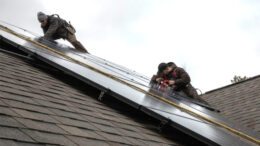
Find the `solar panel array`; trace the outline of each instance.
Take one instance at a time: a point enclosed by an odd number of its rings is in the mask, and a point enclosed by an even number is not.
[[[150,88],[149,84],[150,80],[149,78],[125,67],[116,64],[104,59],[98,57],[94,55],[81,53],[72,48],[58,43],[50,42],[40,39],[16,28],[9,27],[20,35],[25,36],[30,36],[30,41],[23,38],[19,38],[17,35],[11,34],[2,28],[0,31],[0,35],[4,37],[3,39],[7,40],[16,45],[22,46],[17,48],[33,55],[37,58],[93,86],[103,91],[102,94],[109,94],[122,101],[162,121],[168,121],[170,125],[199,140],[211,145],[225,145],[234,146],[255,145],[259,139],[259,135],[255,132],[236,124],[230,122],[218,113],[195,101],[177,94],[168,95]],[[239,131],[245,135],[256,140],[256,142],[232,132],[232,130]],[[39,42],[50,48],[54,50],[49,50],[44,47],[31,43],[35,41]],[[223,124],[224,126],[217,125],[214,122]],[[213,122],[206,120],[200,117],[212,120]],[[231,128],[231,130],[227,129],[226,127]]]

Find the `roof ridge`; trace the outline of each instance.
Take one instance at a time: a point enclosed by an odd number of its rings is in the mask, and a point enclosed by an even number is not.
[[[260,74],[252,77],[247,78],[249,79],[244,80],[234,83],[229,84],[215,89],[208,91],[201,95],[212,93],[212,92],[220,90],[228,87],[237,85],[245,82],[250,81],[257,78],[260,78]]]

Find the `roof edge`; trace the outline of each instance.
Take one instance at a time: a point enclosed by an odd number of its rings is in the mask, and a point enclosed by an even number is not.
[[[256,76],[251,77],[245,80],[234,83],[221,87],[208,91],[203,94],[208,94],[212,92],[226,88],[232,86],[246,82],[257,78],[260,78],[260,75],[256,75]]]

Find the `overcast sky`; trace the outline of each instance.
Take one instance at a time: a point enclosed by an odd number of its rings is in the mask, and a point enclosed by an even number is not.
[[[160,62],[166,62],[173,61],[179,66],[185,68],[191,77],[193,85],[204,92],[218,88],[229,84],[234,75],[252,77],[260,74],[260,0],[255,0],[170,0],[0,0],[0,19],[32,31],[39,34],[43,34],[36,16],[39,10],[47,14],[58,14],[63,18],[71,22],[77,31],[76,35],[78,40],[82,42],[90,53],[127,67],[140,73],[150,77],[157,72],[157,67]]]

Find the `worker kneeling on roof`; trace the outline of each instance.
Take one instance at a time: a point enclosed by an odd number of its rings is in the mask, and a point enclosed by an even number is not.
[[[161,86],[167,86],[171,88],[173,90],[181,93],[189,97],[196,99],[200,101],[205,102],[204,100],[200,98],[195,88],[191,85],[191,81],[190,77],[186,71],[182,68],[176,66],[175,63],[171,62],[167,63],[163,63],[159,64],[158,69],[157,75],[156,75],[152,78],[151,83],[156,84],[161,84]]]
[[[54,15],[47,15],[41,12],[38,12],[37,17],[38,15],[38,19],[41,24],[41,28],[43,29],[44,34],[44,38],[51,41],[54,40],[62,38],[68,40],[75,48],[76,49],[82,52],[84,52],[88,53],[86,49],[84,47],[76,38],[75,34],[75,30],[72,25],[68,23],[64,20],[60,18],[58,17],[60,16],[55,17]]]

